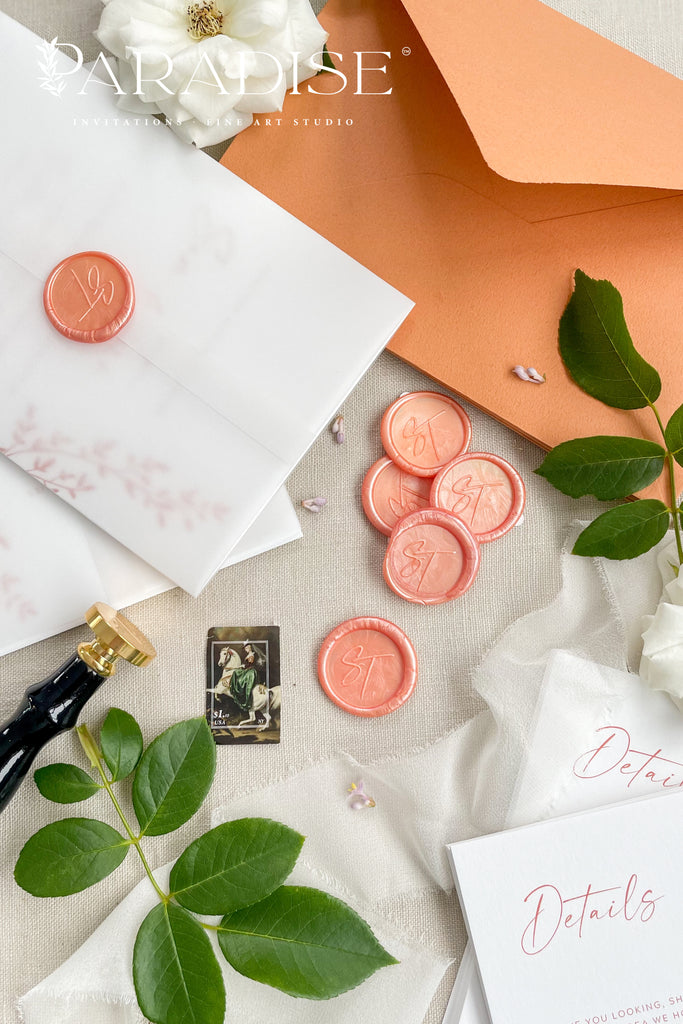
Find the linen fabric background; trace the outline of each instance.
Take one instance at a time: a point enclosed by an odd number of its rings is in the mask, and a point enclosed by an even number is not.
[[[520,616],[546,605],[560,585],[560,551],[572,518],[592,518],[606,507],[592,500],[570,501],[532,473],[542,457],[538,448],[471,408],[474,448],[498,453],[518,467],[528,488],[525,520],[504,538],[482,549],[482,569],[475,586],[462,600],[432,609],[406,604],[386,588],[381,574],[385,540],[365,519],[360,502],[360,485],[367,468],[382,455],[378,425],[384,409],[402,392],[432,387],[427,379],[388,354],[381,357],[345,404],[346,443],[339,447],[325,431],[290,478],[288,489],[294,502],[321,494],[330,500],[319,517],[301,510],[304,539],[220,572],[197,600],[176,589],[126,611],[153,640],[160,657],[145,671],[125,667],[91,699],[82,719],[96,729],[110,705],[126,708],[139,719],[147,742],[175,721],[203,713],[205,641],[210,626],[280,624],[283,701],[281,744],[272,746],[219,748],[216,781],[204,808],[177,833],[148,841],[147,853],[154,866],[175,858],[197,834],[209,827],[212,810],[240,796],[245,788],[251,790],[343,750],[360,763],[399,756],[432,743],[485,707],[471,688],[470,673],[506,627]],[[81,894],[59,900],[39,900],[18,889],[11,875],[20,849],[29,836],[49,821],[81,813],[110,819],[103,802],[68,808],[45,802],[29,778],[0,820],[0,892],[3,928],[0,937],[0,1020],[16,1024],[15,1000],[71,955],[137,883],[141,871],[132,856],[107,881]],[[393,620],[409,634],[418,652],[420,671],[417,692],[399,712],[373,721],[351,717],[328,701],[318,685],[315,666],[318,646],[334,625],[353,615],[377,615]],[[584,0],[554,0],[552,5],[671,70],[681,70],[681,12],[674,0],[588,3]],[[92,59],[98,48],[91,36],[101,13],[98,0],[0,0],[0,7],[44,37],[74,42]],[[429,899],[386,899],[386,911],[411,937],[429,936],[431,945],[458,959],[464,950],[465,932],[454,895],[435,891]],[[26,686],[46,676],[89,634],[85,627],[0,659],[0,717],[11,716]],[[56,741],[39,756],[37,766],[55,761],[84,762],[74,735]],[[455,972],[453,967],[445,976],[424,1024],[440,1022]],[[59,168],[50,168],[55,201],[59,202]],[[49,162],[36,140],[36,158]],[[453,324],[453,342],[457,344],[458,323]]]

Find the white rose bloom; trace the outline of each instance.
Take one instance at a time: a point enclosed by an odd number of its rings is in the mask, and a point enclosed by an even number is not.
[[[314,14],[308,0],[201,0],[197,4],[170,0],[105,0],[96,38],[120,60],[118,78],[125,93],[117,102],[122,109],[145,114],[162,113],[180,137],[202,148],[229,139],[252,123],[254,114],[271,114],[282,109],[285,92],[294,82],[293,54],[297,62],[296,80],[302,83],[320,70],[311,66],[311,58],[322,52],[327,36]],[[138,60],[140,65],[141,90],[137,90]]]
[[[667,692],[679,708],[683,712],[683,568],[677,576],[673,567],[679,563],[675,544],[671,544],[658,555],[658,564],[664,585],[662,596],[654,615],[645,617],[643,621],[643,651],[640,666],[640,677],[655,690]]]

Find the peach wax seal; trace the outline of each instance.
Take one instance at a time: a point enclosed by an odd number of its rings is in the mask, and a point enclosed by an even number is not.
[[[72,255],[64,259],[51,271],[44,288],[43,301],[46,314],[55,328],[67,338],[83,343],[99,343],[113,338],[131,318],[135,303],[134,287],[131,274],[119,260],[103,252],[90,251]]]
[[[471,423],[465,411],[453,398],[434,392],[415,392],[402,396],[386,410],[381,422],[381,439],[387,455],[404,471],[417,476],[432,477],[450,461],[468,449],[471,437]]]
[[[431,487],[431,504],[451,512],[467,525],[479,543],[493,541],[508,532],[521,517],[525,502],[525,487],[517,471],[505,460],[491,453],[477,452],[463,455],[455,459],[436,476]]]
[[[426,605],[440,604],[454,599],[464,594],[474,581],[479,568],[479,545],[466,525],[452,513],[436,508],[427,508],[405,517],[399,521],[391,535],[384,560],[384,574],[387,584],[399,596],[409,601]]]
[[[372,617],[358,617],[342,623],[327,636],[320,649],[318,659],[318,675],[321,686],[333,702],[352,714],[365,717],[376,717],[388,714],[404,704],[414,691],[417,679],[417,657],[411,641],[399,627],[385,619]]]
[[[402,470],[390,458],[386,457],[377,461],[368,471],[363,482],[361,495],[363,508],[368,519],[384,536],[389,536],[399,519],[412,512],[429,506],[432,479],[413,475]]]

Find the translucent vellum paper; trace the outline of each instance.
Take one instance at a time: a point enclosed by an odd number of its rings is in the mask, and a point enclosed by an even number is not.
[[[39,86],[38,38],[4,15],[0,17],[0,85],[7,95],[20,91],[23,103],[8,106],[4,126],[12,145],[3,148],[0,247],[0,352],[4,368],[0,410],[0,450],[37,479],[49,459],[53,491],[124,545],[190,593],[197,594],[233,548],[409,312],[411,302],[203,154],[180,142],[162,126],[126,124],[113,102],[113,91],[60,56],[61,94],[57,96]],[[42,289],[50,270],[68,254],[107,251],[127,265],[136,288],[134,316],[117,337],[100,345],[79,344],[62,337],[47,320],[42,309]],[[59,187],[46,188],[47,162],[58,174]],[[37,159],[31,140],[40,136],[44,160]]]

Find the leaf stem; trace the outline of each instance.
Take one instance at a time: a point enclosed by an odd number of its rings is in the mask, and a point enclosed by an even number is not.
[[[102,767],[102,760],[103,756],[87,725],[80,725],[75,728],[81,744],[92,765],[101,777],[104,788],[107,792],[122,823],[129,837],[131,843],[135,848],[140,858],[146,873],[156,892],[164,904],[168,903],[170,898],[158,885],[153,875],[140,844],[139,837],[134,834],[114,793],[111,784]]]
[[[677,500],[674,470],[674,462],[673,455],[668,451],[666,458],[668,462],[670,490],[672,505],[672,512],[679,564],[683,564],[683,543],[681,534],[680,517],[680,513],[677,504]]]
[[[679,564],[683,565],[683,539],[681,534],[680,513],[677,499],[675,479],[675,466],[673,454],[669,450],[666,438],[665,429],[660,415],[654,403],[648,402],[657,420],[658,425],[665,442],[666,450],[666,460],[668,468],[669,480],[669,486],[671,503],[670,510],[672,515],[678,555]]]

